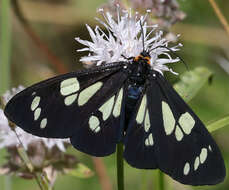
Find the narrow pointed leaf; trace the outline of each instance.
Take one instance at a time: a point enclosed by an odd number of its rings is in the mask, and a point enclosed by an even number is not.
[[[227,117],[224,117],[218,120],[213,122],[208,125],[207,124],[207,128],[209,132],[213,132],[224,127],[229,126],[229,116],[225,116]]]

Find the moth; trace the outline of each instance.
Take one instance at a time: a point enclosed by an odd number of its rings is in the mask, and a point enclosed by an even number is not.
[[[117,143],[122,142],[124,145],[124,158],[131,166],[142,169],[159,169],[181,183],[193,185],[213,185],[223,181],[225,174],[225,168],[222,156],[218,147],[202,122],[172,87],[159,70],[152,66],[152,51],[155,47],[150,47],[148,42],[148,50],[143,49],[137,56],[126,58],[122,61],[106,63],[85,70],[68,73],[38,83],[24,90],[13,97],[8,103],[5,108],[5,114],[9,120],[28,132],[41,137],[58,138],[70,138],[71,144],[78,150],[91,155],[101,157],[109,155],[115,152]],[[159,50],[162,46],[158,45]]]

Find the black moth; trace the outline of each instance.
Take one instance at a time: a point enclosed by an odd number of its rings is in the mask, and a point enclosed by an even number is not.
[[[125,147],[124,154],[125,160],[133,167],[145,169],[156,169],[158,168],[176,180],[184,184],[197,185],[212,185],[223,181],[225,174],[225,166],[219,149],[215,142],[201,121],[176,92],[160,73],[152,69],[149,64],[150,55],[144,50],[140,55],[125,62],[119,62],[111,63],[78,72],[69,73],[52,78],[31,86],[13,97],[5,107],[5,115],[13,122],[26,131],[35,135],[43,137],[65,138],[69,137],[73,146],[77,149],[85,153],[95,156],[106,156],[115,152],[117,143],[122,141]]]

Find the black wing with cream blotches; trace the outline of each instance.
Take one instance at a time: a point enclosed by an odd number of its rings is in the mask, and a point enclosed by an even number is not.
[[[119,77],[115,75],[115,78],[111,78],[108,80],[114,84],[109,85],[107,84],[105,85],[113,88],[107,88],[108,92],[101,90],[100,97],[94,97],[93,103],[99,102],[94,108],[97,108],[83,119],[84,121],[77,132],[70,139],[72,144],[76,149],[94,156],[105,156],[111,154],[115,152],[117,143],[123,137],[121,136],[123,129],[120,124],[124,122],[124,113],[123,108],[125,93],[123,83],[126,78],[120,75]],[[101,97],[104,100],[101,103]]]
[[[133,113],[129,122],[129,123],[124,140],[125,149],[124,152],[124,157],[125,159],[131,166],[142,169],[154,169],[158,168],[155,155],[155,145],[153,131],[155,128],[151,127],[150,117],[154,117],[154,116],[158,117],[160,115],[149,115],[149,107],[154,105],[150,105],[148,102],[147,92],[150,90],[148,85],[145,85],[143,91],[140,96],[139,100],[137,101],[136,108]],[[154,89],[155,91],[158,89]]]
[[[212,185],[223,181],[225,174],[225,166],[219,149],[215,142],[201,121],[187,105],[164,78],[161,74],[151,75],[150,84],[146,91],[146,96],[147,104],[146,106],[143,99],[140,105],[144,105],[146,107],[142,114],[145,112],[145,116],[141,120],[141,125],[137,125],[138,115],[131,122],[128,128],[125,144],[125,151],[124,156],[129,164],[137,168],[158,168],[176,180],[184,184],[197,185]],[[149,115],[150,124],[148,124],[148,113]],[[130,153],[133,157],[129,156]]]
[[[5,113],[8,118],[17,125],[26,131],[35,135],[45,137],[52,137],[61,138],[70,137],[79,131],[82,132],[82,128],[90,115],[93,112],[107,101],[107,97],[111,97],[119,92],[122,84],[122,80],[124,81],[127,76],[121,71],[123,64],[121,63],[115,63],[78,72],[73,72],[58,76],[36,84],[19,93],[9,101],[5,108]],[[114,128],[113,132],[117,132],[118,128]],[[103,130],[104,135],[107,130]],[[99,129],[94,129],[94,132]]]
[[[219,149],[214,140],[201,121],[172,87],[165,79],[162,75],[158,74],[155,82],[161,89],[156,102],[155,99],[151,99],[150,104],[155,105],[150,107],[150,114],[154,114],[157,110],[162,116],[157,119],[157,123],[155,120],[151,120],[153,127],[155,126],[155,142],[158,148],[157,153],[158,167],[173,178],[181,183],[193,185],[213,185],[222,182],[225,177],[225,167],[223,159]],[[153,94],[153,88],[149,92]]]

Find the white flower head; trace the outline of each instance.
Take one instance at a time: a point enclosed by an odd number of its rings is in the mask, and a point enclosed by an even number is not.
[[[149,11],[143,16],[139,16],[137,12],[132,16],[131,11],[123,10],[121,11],[117,4],[117,17],[115,20],[109,12],[104,12],[102,8],[99,10],[102,14],[104,18],[105,22],[97,18],[95,19],[105,27],[107,31],[106,33],[98,26],[93,30],[90,26],[86,25],[90,35],[92,41],[83,40],[79,38],[75,38],[78,42],[86,46],[85,48],[76,51],[87,51],[89,52],[88,56],[85,56],[80,59],[80,61],[85,62],[90,62],[99,65],[103,63],[109,63],[114,62],[127,61],[126,58],[138,56],[144,50],[150,54],[150,64],[153,69],[163,74],[163,71],[169,71],[175,74],[177,74],[170,69],[166,64],[180,61],[179,57],[175,58],[172,58],[169,53],[171,51],[178,51],[181,44],[175,46],[168,49],[168,45],[169,41],[165,38],[163,38],[163,31],[156,31],[158,25],[148,25],[146,21],[147,16]],[[144,48],[143,45],[143,38],[144,40]]]
[[[31,135],[20,128],[16,126],[14,132],[10,127],[8,121],[2,109],[0,109],[0,148],[11,147],[20,145],[19,138],[25,148],[26,149],[27,149],[29,145],[33,143],[42,142],[47,149],[51,149],[56,146],[59,150],[64,152],[65,148],[64,143],[69,143],[69,140],[65,139],[43,138]],[[15,95],[24,89],[23,85],[18,87],[19,88],[11,88],[13,89],[7,91],[3,96],[3,101],[5,105],[14,95]],[[19,139],[17,137],[18,135]]]

